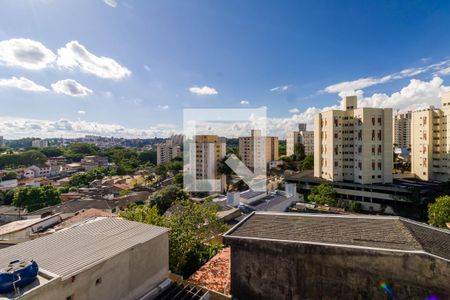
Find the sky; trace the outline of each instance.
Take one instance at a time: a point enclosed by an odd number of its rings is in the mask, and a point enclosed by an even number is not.
[[[87,134],[135,138],[165,137],[182,130],[184,108],[267,108],[269,133],[282,137],[300,122],[305,122],[312,128],[313,115],[323,110],[338,108],[344,95],[358,94],[360,106],[391,107],[396,111],[422,108],[431,105],[439,106],[441,93],[450,88],[450,1],[399,1],[315,1],[163,0],[139,1],[123,0],[2,0],[0,12],[0,135],[8,139],[24,137],[75,137]]]

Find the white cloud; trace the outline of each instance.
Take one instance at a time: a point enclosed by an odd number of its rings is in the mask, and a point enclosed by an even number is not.
[[[152,70],[148,65],[144,65],[144,69],[149,72],[152,72]]]
[[[59,94],[64,94],[69,96],[78,97],[83,97],[88,95],[92,93],[92,90],[82,85],[76,81],[71,79],[64,79],[66,80],[61,80],[55,83],[51,84],[53,91]]]
[[[77,41],[71,41],[64,46],[66,47],[58,49],[57,65],[63,68],[74,69],[78,69],[85,73],[92,74],[101,78],[114,79],[121,79],[131,75],[131,71],[121,65],[112,58],[96,56],[90,52],[82,45]]]
[[[77,113],[81,115],[85,115],[86,113],[87,112],[83,110],[79,110]]]
[[[15,88],[27,91],[38,92],[45,92],[49,90],[46,87],[39,85],[32,81],[24,77],[16,78],[18,77],[12,77],[9,79],[0,79],[0,88]]]
[[[293,108],[288,110],[290,111],[288,112],[293,113],[298,113],[301,111],[297,108]]]
[[[445,70],[449,69],[448,71],[450,74],[450,60],[446,60],[441,62],[422,67],[405,69],[399,72],[394,73],[381,77],[370,77],[362,78],[351,81],[346,81],[327,86],[324,91],[328,93],[340,93],[344,92],[347,93],[352,92],[376,85],[389,82],[394,80],[412,77],[420,74],[432,71],[439,73],[444,74]]]
[[[218,91],[215,89],[211,87],[205,86],[201,87],[196,86],[189,88],[189,91],[194,94],[201,95],[214,95],[218,94]]]
[[[240,104],[243,105],[249,105],[250,103],[250,102],[246,100],[244,100],[240,101]]]
[[[450,75],[450,67],[446,67],[448,68],[445,68],[439,71],[438,74],[441,75],[445,75],[443,76],[448,75]]]
[[[139,138],[168,137],[173,134],[177,133],[176,128],[173,124],[160,124],[143,129],[133,128],[129,128],[116,124],[110,124],[94,122],[89,122],[81,120],[73,121],[63,119],[55,121],[34,119],[7,117],[0,116],[0,128],[2,128],[2,135],[9,138],[34,137],[48,138],[53,137],[81,137],[87,135],[114,136],[116,137]]]
[[[168,110],[170,108],[169,105],[158,105],[158,109],[161,110]]]
[[[289,86],[288,85],[284,85],[282,86],[278,86],[270,89],[271,92],[275,92],[275,91],[279,92],[283,92],[288,90],[289,88]]]
[[[18,38],[8,40],[0,41],[0,64],[13,67],[21,67],[26,69],[37,70],[46,68],[54,62],[57,56],[49,49],[45,47],[42,43],[30,39]]]
[[[106,3],[108,6],[115,8],[117,5],[117,1],[115,0],[103,0],[105,4]]]

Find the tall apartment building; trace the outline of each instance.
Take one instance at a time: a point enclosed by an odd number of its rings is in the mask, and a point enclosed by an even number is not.
[[[182,134],[175,134],[173,135],[168,139],[174,144],[177,145],[182,145],[184,140],[184,135]]]
[[[217,135],[197,135],[195,138],[196,149],[195,171],[196,179],[203,180],[217,179],[219,183],[215,186],[211,187],[216,191],[222,191],[225,187],[225,175],[221,174],[218,169],[218,165],[220,161],[226,154],[226,142],[225,138],[218,137]]]
[[[450,149],[448,143],[450,132],[450,125],[449,121],[450,115],[450,91],[442,94],[442,108],[436,108],[432,106],[427,109],[420,110],[412,112],[412,126],[411,141],[412,145],[411,152],[411,170],[419,178],[423,180],[429,180],[446,181],[450,179],[449,158]]]
[[[32,141],[32,147],[37,148],[44,148],[48,147],[48,141],[46,140],[41,140],[37,139]]]
[[[176,157],[180,157],[181,155],[181,149],[180,145],[176,144],[171,140],[167,140],[164,144],[158,144],[157,147],[157,165],[163,164],[169,162]]]
[[[317,114],[315,118],[314,157],[314,176],[333,181],[345,181],[363,184],[382,183],[392,183],[393,160],[392,137],[392,108],[357,108],[357,96],[349,96],[344,99],[344,110],[332,110]]]
[[[314,131],[307,131],[307,125],[304,123],[300,123],[298,126],[299,130],[297,131],[289,132],[287,136],[286,143],[286,153],[289,157],[295,153],[295,147],[300,144],[304,145],[305,155],[314,155]]]
[[[261,136],[261,130],[252,129],[251,136],[247,137],[239,137],[239,154],[242,161],[248,168],[252,170],[258,169],[265,169],[268,163],[279,159],[279,155],[278,151],[279,145],[278,137],[265,137]]]
[[[397,147],[402,148],[411,148],[411,119],[412,115],[411,111],[408,112],[398,113],[394,115],[393,122],[393,142]]]

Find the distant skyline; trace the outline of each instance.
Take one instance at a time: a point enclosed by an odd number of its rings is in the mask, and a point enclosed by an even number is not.
[[[183,108],[251,108],[268,107],[268,133],[283,138],[288,130],[294,130],[299,122],[307,123],[312,130],[312,116],[325,109],[338,108],[341,97],[356,93],[362,106],[389,107],[402,111],[440,104],[440,92],[450,89],[450,3],[446,1],[293,1],[218,1],[202,0],[184,1],[162,0],[146,1],[116,0],[4,0],[0,13],[0,135],[8,139],[24,137],[75,137],[93,135],[140,138],[166,137],[181,131]]]

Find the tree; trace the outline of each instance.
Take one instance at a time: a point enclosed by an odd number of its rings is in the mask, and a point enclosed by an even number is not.
[[[300,171],[311,170],[314,168],[314,156],[312,155],[308,155],[299,163],[298,168]]]
[[[311,193],[308,197],[308,201],[310,202],[314,202],[318,204],[327,204],[333,206],[337,205],[336,196],[336,192],[330,184],[321,184],[317,186],[316,186],[311,189]]]
[[[6,191],[0,191],[0,204],[3,205],[11,205],[13,201],[14,195],[14,190],[10,190]]]
[[[43,187],[29,187],[21,188],[15,191],[12,204],[17,207],[22,208],[26,208],[28,212],[30,212],[49,206],[55,205],[61,202],[60,198],[60,194],[58,190],[51,186],[45,186]]]
[[[226,229],[225,225],[218,220],[217,213],[217,206],[213,205],[208,201],[201,203],[196,203],[189,201],[180,201],[175,204],[176,209],[172,210],[170,215],[162,216],[158,213],[156,206],[150,207],[134,205],[118,214],[125,219],[170,228],[169,237],[169,263],[171,272],[185,276],[188,276],[209,259],[221,248],[221,244],[208,244],[207,242],[219,234],[224,232]]]
[[[183,184],[183,174],[181,173],[176,174],[173,178],[173,184],[179,185],[182,186]]]
[[[165,187],[161,190],[153,197],[152,201],[157,207],[160,214],[164,214],[164,213],[175,201],[180,200],[185,200],[189,199],[189,194],[180,187],[176,185],[170,185],[166,187]]]
[[[18,176],[16,172],[12,171],[8,172],[0,179],[3,180],[8,180],[17,179]]]
[[[157,162],[157,152],[154,150],[150,150],[152,151],[144,151],[139,153],[138,157],[142,164],[143,163],[151,163],[156,164]]]
[[[428,212],[429,224],[438,227],[446,228],[446,223],[450,223],[450,196],[446,195],[446,196],[437,197],[435,202],[428,205]]]
[[[296,143],[294,147],[294,152],[293,159],[299,161],[300,161],[304,160],[306,155],[305,154],[305,148],[303,144],[299,143]]]
[[[43,148],[39,150],[42,153],[47,157],[55,157],[60,156],[64,154],[63,150],[59,149],[61,148],[53,147],[46,147],[48,148]]]

